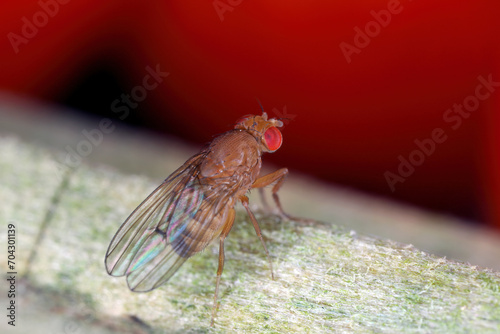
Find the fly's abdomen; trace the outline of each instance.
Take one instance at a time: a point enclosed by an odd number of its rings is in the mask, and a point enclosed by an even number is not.
[[[227,210],[224,210],[215,216],[209,217],[200,210],[193,218],[191,222],[184,227],[176,236],[172,241],[172,246],[178,255],[185,257],[189,257],[201,251],[215,238],[220,235]]]
[[[167,244],[171,246],[179,256],[187,258],[203,250],[213,239],[219,235],[227,212],[227,207],[228,201],[221,201],[217,191],[207,191],[208,187],[197,184],[184,188],[170,205],[165,212],[162,225],[158,226],[158,231],[162,234]]]

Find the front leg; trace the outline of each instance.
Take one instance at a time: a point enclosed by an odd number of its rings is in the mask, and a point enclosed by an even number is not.
[[[312,223],[313,220],[295,217],[288,214],[283,210],[278,194],[278,192],[288,174],[288,168],[283,168],[276,171],[261,177],[254,181],[251,188],[262,188],[275,183],[272,189],[272,195],[275,203],[281,216],[287,219],[307,223]]]

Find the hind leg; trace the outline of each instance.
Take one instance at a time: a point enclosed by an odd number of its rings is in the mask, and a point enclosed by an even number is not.
[[[219,260],[217,273],[216,286],[214,297],[214,304],[212,312],[211,326],[213,327],[216,314],[217,310],[217,301],[221,276],[223,270],[225,257],[224,252],[224,241],[231,229],[234,223],[235,215],[235,210],[231,209],[228,214],[228,216],[221,232],[220,237]]]

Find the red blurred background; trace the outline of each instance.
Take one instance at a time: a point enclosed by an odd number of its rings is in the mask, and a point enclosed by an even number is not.
[[[3,37],[0,52],[0,89],[67,105],[81,110],[179,136],[194,142],[205,143],[215,134],[229,129],[241,115],[260,112],[257,97],[271,117],[287,117],[282,149],[264,160],[311,174],[331,182],[500,226],[500,135],[499,2],[495,0],[459,1],[443,0],[437,4],[431,0],[309,1],[218,0],[214,1],[140,1],[22,0],[5,4],[0,14],[0,33]],[[155,77],[150,74],[155,70],[170,73]],[[436,127],[440,135],[430,142]],[[420,149],[415,140],[428,145]],[[460,113],[453,108],[465,104]],[[122,94],[130,95],[127,103]]]

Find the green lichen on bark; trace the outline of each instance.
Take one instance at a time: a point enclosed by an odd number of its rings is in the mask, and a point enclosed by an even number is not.
[[[64,295],[83,296],[83,302],[100,324],[108,318],[133,316],[147,324],[152,332],[197,332],[316,333],[347,332],[421,333],[468,332],[494,333],[500,331],[500,273],[467,264],[455,262],[428,254],[408,245],[361,235],[336,225],[350,225],[344,221],[307,225],[292,221],[284,221],[275,216],[256,211],[271,257],[276,278],[272,281],[266,256],[245,212],[238,212],[235,224],[225,243],[226,259],[219,299],[220,304],[215,328],[209,327],[217,265],[218,243],[211,244],[205,251],[189,260],[169,282],[153,292],[136,294],[127,290],[125,279],[107,276],[103,263],[105,252],[112,237],[125,218],[158,185],[146,177],[123,175],[111,169],[82,166],[74,171],[40,243],[33,245],[44,214],[49,207],[51,198],[61,181],[58,165],[50,153],[10,138],[2,138],[0,142],[0,172],[2,211],[2,221],[18,225],[19,272],[26,271],[25,263],[30,247],[36,247],[36,260],[31,264],[29,283],[45,291],[60,291],[64,301]],[[6,229],[2,228],[0,237],[3,243],[6,239]],[[2,271],[6,271],[5,264],[2,260]]]

